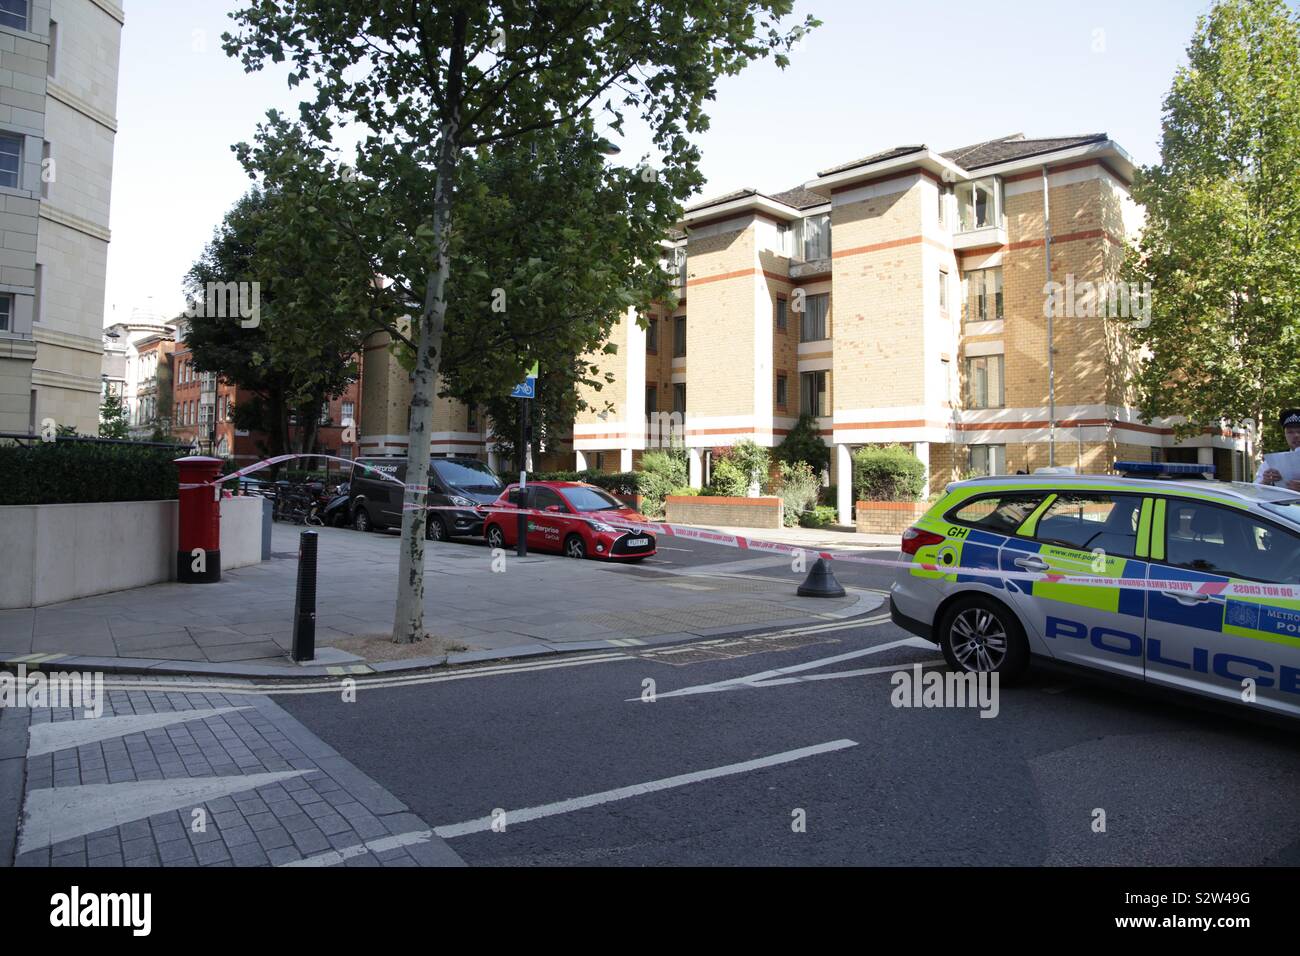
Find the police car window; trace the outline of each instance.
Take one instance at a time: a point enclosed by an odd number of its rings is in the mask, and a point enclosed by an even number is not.
[[[1131,557],[1136,553],[1138,519],[1142,500],[1139,496],[1070,493],[1061,492],[1039,519],[1034,537],[1042,542],[1090,552],[1100,549],[1111,555]]]
[[[997,533],[1012,534],[1024,521],[1047,497],[1049,492],[990,495],[967,501],[951,511],[945,516],[948,521]]]
[[[1206,503],[1171,499],[1166,504],[1165,535],[1165,563],[1211,574],[1277,583],[1296,583],[1300,578],[1300,538],[1282,528],[1256,520],[1247,513]]]

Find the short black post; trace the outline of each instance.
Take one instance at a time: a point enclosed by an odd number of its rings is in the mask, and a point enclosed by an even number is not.
[[[818,558],[809,572],[804,582],[797,590],[798,596],[817,597],[844,597],[846,593],[844,588],[836,579],[828,563],[822,558]]]
[[[297,662],[314,660],[317,554],[318,536],[316,531],[306,530],[300,533],[300,541],[292,650],[292,659]]]

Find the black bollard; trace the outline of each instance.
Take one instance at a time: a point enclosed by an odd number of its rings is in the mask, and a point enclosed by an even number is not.
[[[314,660],[317,555],[318,533],[307,529],[300,534],[300,542],[292,649],[292,659],[297,662]]]
[[[822,558],[818,558],[809,572],[805,580],[796,591],[799,596],[835,598],[845,596],[846,592],[836,579],[828,563]]]

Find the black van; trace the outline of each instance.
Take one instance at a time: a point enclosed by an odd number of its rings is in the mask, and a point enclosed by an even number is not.
[[[434,540],[445,540],[451,537],[481,537],[484,516],[475,510],[477,505],[494,503],[504,488],[502,481],[484,462],[468,457],[434,458],[430,460],[428,504],[439,509],[430,511],[425,537]],[[402,482],[406,480],[407,461],[406,457],[370,457],[357,459],[357,464],[367,466],[374,471],[354,466],[350,486],[352,497],[352,526],[360,532],[401,526],[404,485],[378,477],[376,471]]]

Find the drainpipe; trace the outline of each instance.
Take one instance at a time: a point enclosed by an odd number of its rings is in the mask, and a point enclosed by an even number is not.
[[[1055,466],[1055,440],[1056,420],[1054,378],[1054,314],[1056,310],[1056,297],[1053,296],[1053,307],[1047,314],[1047,340],[1049,423],[1049,466]],[[1052,266],[1051,262],[1052,238],[1050,223],[1049,182],[1048,168],[1045,164],[1042,168],[1044,230],[1046,279],[1050,289],[1052,281]]]

